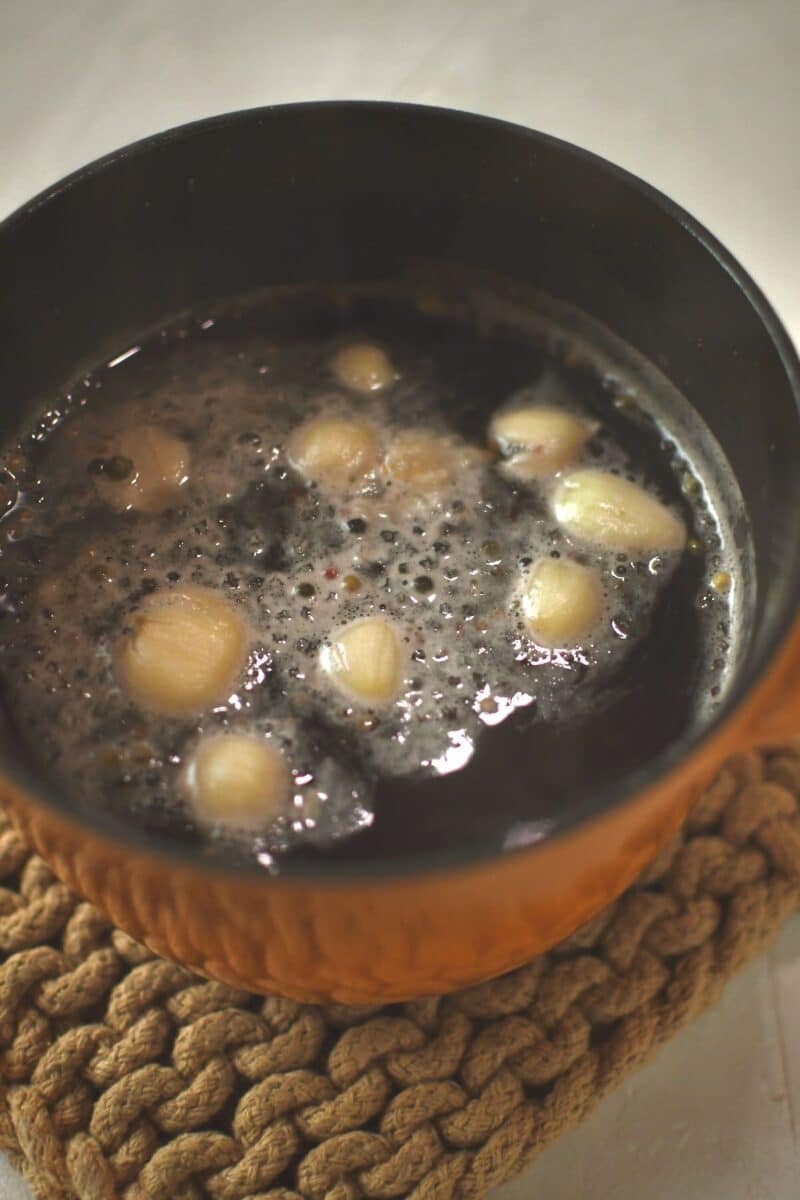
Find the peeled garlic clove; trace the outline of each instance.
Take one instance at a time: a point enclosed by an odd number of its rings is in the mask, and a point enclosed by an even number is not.
[[[532,566],[520,584],[518,595],[523,618],[530,633],[539,644],[549,647],[573,645],[587,635],[598,623],[602,610],[602,592],[599,578],[596,572],[568,559],[539,558]]]
[[[386,354],[380,347],[370,343],[356,343],[348,346],[339,351],[332,360],[332,370],[338,381],[344,386],[355,391],[366,394],[383,389],[395,381],[396,375]]]
[[[132,616],[133,633],[123,640],[116,657],[116,670],[121,683],[135,701],[144,707],[170,714],[181,715],[199,711],[226,694],[244,665],[247,649],[246,628],[236,609],[213,591],[188,586],[154,597]]]
[[[95,478],[96,489],[102,498],[119,510],[135,510],[143,512],[159,512],[177,502],[180,491],[189,481],[190,459],[188,448],[183,440],[154,425],[144,424],[123,431],[112,440],[100,462],[103,468]]]
[[[572,462],[580,453],[593,431],[593,426],[560,409],[534,406],[507,409],[497,413],[489,425],[489,440],[509,459],[509,468],[522,477],[533,477],[553,474]]]
[[[221,823],[251,829],[262,827],[287,810],[290,793],[291,775],[284,757],[276,747],[265,740],[250,735],[223,733],[204,738],[190,759],[185,772],[184,781],[194,811],[200,820],[206,823]]]
[[[678,550],[683,548],[687,536],[683,524],[670,510],[639,486],[623,478],[596,468],[586,468],[571,472],[557,486],[553,499],[553,511],[558,522],[569,532],[603,547],[631,553]]]
[[[378,442],[373,428],[367,423],[343,417],[320,417],[306,423],[295,430],[291,437],[288,450],[291,463],[309,481],[343,486],[365,476],[376,464],[378,457]]]
[[[321,652],[321,665],[323,670],[343,693],[352,699],[367,705],[387,704],[397,696],[402,680],[403,655],[399,636],[394,626],[382,618],[371,617],[357,620],[337,631]]]
[[[414,490],[427,494],[434,494],[444,489],[451,478],[454,456],[452,446],[446,438],[431,433],[412,432],[400,433],[391,444],[384,461],[385,470],[390,480],[411,486]]]
[[[400,511],[407,510],[406,500],[436,500],[460,478],[461,472],[475,470],[488,460],[487,452],[481,448],[464,442],[457,438],[424,431],[407,431],[396,435],[384,459],[383,468],[387,479],[399,489],[395,494],[400,501]]]

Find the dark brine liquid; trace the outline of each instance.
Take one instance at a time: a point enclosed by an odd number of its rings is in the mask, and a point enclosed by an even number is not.
[[[213,855],[274,865],[287,856],[387,857],[542,837],[566,810],[592,791],[649,762],[680,735],[711,715],[728,685],[748,583],[732,552],[728,507],[739,504],[734,482],[709,465],[720,451],[681,399],[623,351],[572,336],[548,319],[476,296],[451,308],[402,288],[282,292],[182,319],[127,348],[75,384],[6,458],[7,513],[0,526],[4,603],[2,658],[6,706],[20,737],[78,807],[101,810],[137,830],[195,844]],[[682,519],[688,540],[680,553],[624,553],[572,537],[553,516],[553,478],[519,479],[487,446],[492,414],[525,399],[562,406],[593,430],[576,461],[637,482]],[[232,686],[199,711],[166,716],[137,700],[121,682],[116,653],[145,605],[186,586],[212,590],[234,606],[248,630],[247,657]],[[409,431],[456,439],[464,454],[430,502],[414,504],[381,468],[354,485],[332,487],[304,477],[291,461],[291,436],[306,420],[330,416],[370,422],[383,450]],[[186,767],[202,741],[223,731],[272,739],[291,770],[291,801],[279,817],[248,833],[199,821],[185,792]],[[602,619],[578,645],[544,647],[529,635],[514,597],[526,570],[545,557],[574,560],[597,573],[602,585]],[[121,428],[156,425],[187,448],[187,486],[160,512],[118,511],[97,484],[130,467],[102,452]],[[390,704],[360,704],[334,686],[320,664],[338,628],[378,615],[396,629],[403,655],[403,682]],[[392,382],[366,394],[349,388],[331,371],[337,352],[355,342],[381,347],[393,369]]]

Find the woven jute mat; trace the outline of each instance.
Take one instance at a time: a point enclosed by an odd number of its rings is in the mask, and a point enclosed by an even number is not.
[[[0,826],[0,1072],[3,1081],[0,1143],[41,1200],[382,1200],[461,1200],[478,1197],[520,1171],[692,1018],[715,1001],[726,981],[774,937],[784,919],[800,907],[800,739],[781,750],[743,755],[726,766],[691,815],[683,834],[623,898],[556,950],[499,980],[453,994],[385,1008],[319,1007],[247,995],[155,957],[70,893],[7,825]]]

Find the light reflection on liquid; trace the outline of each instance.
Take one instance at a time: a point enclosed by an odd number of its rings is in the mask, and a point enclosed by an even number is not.
[[[478,691],[472,707],[484,724],[488,726],[498,725],[510,716],[515,710],[527,707],[535,702],[535,696],[523,691],[516,691],[510,696],[504,696],[493,693],[488,685]]]
[[[474,752],[474,742],[464,729],[450,730],[447,735],[451,745],[438,757],[431,760],[431,765],[438,774],[443,775],[462,769],[470,760]]]
[[[141,347],[137,345],[130,348],[114,358],[107,363],[107,368],[114,368],[126,361],[135,355],[140,351]]]
[[[538,821],[514,824],[503,841],[503,848],[508,849],[522,848],[533,845],[547,838],[553,830],[555,823],[551,820],[543,819]]]

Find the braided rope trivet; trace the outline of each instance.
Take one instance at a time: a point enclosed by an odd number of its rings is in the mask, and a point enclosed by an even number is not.
[[[692,814],[682,838],[665,851],[633,890],[557,950],[497,981],[454,994],[381,1009],[312,1006],[256,997],[207,981],[152,955],[71,894],[8,826],[0,823],[0,1070],[5,1085],[0,1106],[0,1145],[24,1172],[39,1200],[389,1200],[467,1200],[515,1175],[683,1025],[717,998],[725,981],[775,935],[784,918],[800,906],[800,740],[778,752],[742,755],[726,766]]]

